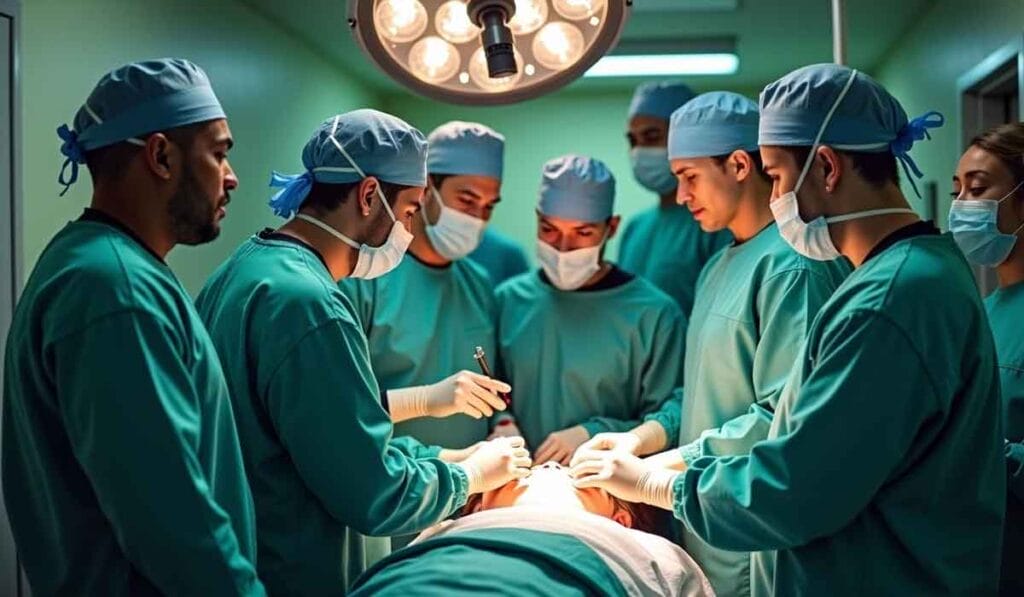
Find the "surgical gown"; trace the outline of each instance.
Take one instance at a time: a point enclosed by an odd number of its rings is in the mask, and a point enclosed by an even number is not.
[[[1005,595],[1024,595],[1024,282],[1009,287],[999,289],[986,300],[986,306],[995,341],[999,364],[1005,432],[1007,440],[1006,450],[1007,460],[1007,512],[1004,543],[1001,592]]]
[[[491,228],[487,228],[482,237],[480,244],[468,257],[481,266],[488,272],[495,287],[506,280],[529,270],[527,258],[521,247],[513,240],[499,233]]]
[[[405,450],[390,444],[392,424],[379,402],[379,390],[370,365],[366,339],[353,308],[312,249],[262,233],[243,243],[207,282],[196,303],[221,356],[235,408],[243,453],[256,507],[259,573],[271,595],[341,595],[360,573],[389,551],[389,539],[366,537],[415,532],[451,515],[466,500],[467,480],[462,470],[435,459],[412,459]]]
[[[855,270],[821,309],[779,400],[767,440],[757,443],[747,456],[697,458],[674,483],[675,514],[700,538],[722,549],[758,551],[752,557],[753,595],[990,594],[996,592],[1006,486],[996,363],[991,332],[970,269],[951,237],[932,234],[899,240]]]
[[[850,271],[849,262],[843,259],[828,262],[814,261],[800,256],[782,239],[774,222],[746,242],[728,247],[713,256],[701,275],[687,338],[684,374],[685,384],[658,412],[646,418],[659,421],[671,437],[676,437],[687,464],[704,455],[745,455],[755,443],[766,438],[777,399],[815,316]],[[723,551],[710,546],[695,535],[684,530],[684,546],[705,571],[719,595],[744,595],[750,593],[749,555],[745,552]]]
[[[478,264],[462,259],[443,267],[431,267],[408,254],[394,272],[372,280],[343,280],[340,286],[353,302],[368,339],[371,361],[378,385],[384,390],[435,383],[463,369],[479,370],[473,357],[475,347],[480,346],[494,361],[496,345],[495,327],[496,309],[492,284],[486,272]],[[487,438],[489,431],[489,421],[459,414],[442,419],[425,417],[395,424],[395,435],[410,435],[425,444],[462,449]]]
[[[688,318],[692,309],[698,278],[704,266],[714,253],[731,243],[732,237],[728,231],[705,233],[686,208],[679,206],[662,207],[658,206],[641,212],[627,222],[620,241],[618,265],[627,271],[644,277],[674,299]]]
[[[513,410],[518,426],[531,449],[536,449],[550,433],[581,424],[591,436],[600,432],[629,431],[643,416],[658,409],[681,379],[685,317],[671,299],[644,279],[636,277],[617,287],[602,290],[560,291],[545,281],[535,271],[511,279],[498,289],[499,327],[498,334],[503,371],[513,388]]]
[[[170,594],[211,595],[264,595],[254,568],[256,541],[252,497],[247,484],[228,392],[217,355],[189,297],[169,268],[120,226],[93,212],[93,219],[71,223],[55,236],[38,260],[16,310],[6,348],[3,412],[3,492],[20,558],[35,594],[117,596]]]

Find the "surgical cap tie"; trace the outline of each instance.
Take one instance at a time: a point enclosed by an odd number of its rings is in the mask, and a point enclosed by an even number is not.
[[[281,188],[282,190],[278,192],[270,199],[269,204],[278,217],[289,218],[296,213],[308,194],[314,182],[314,177],[312,172],[308,170],[301,175],[286,175],[273,170],[269,186],[273,188]]]
[[[907,177],[919,199],[921,196],[914,179],[923,177],[923,174],[913,159],[908,153],[916,141],[932,140],[928,129],[938,128],[944,125],[944,116],[936,111],[931,111],[909,121],[900,131],[897,137],[890,144],[890,149],[894,155],[900,162]]]
[[[61,154],[66,157],[59,175],[58,182],[65,187],[59,196],[64,196],[72,184],[76,183],[78,176],[79,164],[85,163],[85,155],[78,141],[78,137],[77,133],[69,128],[67,124],[62,124],[57,130],[57,134],[63,141],[60,150]],[[65,175],[69,165],[71,169],[69,178]]]

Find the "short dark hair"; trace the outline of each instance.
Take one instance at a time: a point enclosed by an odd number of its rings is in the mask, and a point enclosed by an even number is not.
[[[770,182],[770,177],[764,172],[763,165],[763,161],[759,150],[745,152],[750,156],[754,166],[754,170],[763,181]],[[712,156],[712,158],[719,167],[723,167],[726,161],[731,154],[722,154],[724,155]]]
[[[318,182],[314,182],[307,197],[302,204],[303,209],[308,207],[319,213],[334,211],[345,202],[353,190],[358,187],[360,181],[355,182],[337,184]],[[381,191],[393,207],[399,192],[413,187],[378,180]]]
[[[838,153],[849,157],[853,164],[853,169],[861,175],[869,184],[877,189],[883,189],[888,182],[899,186],[899,177],[897,161],[893,153],[888,150],[881,152],[859,152],[840,150],[834,150]],[[778,147],[791,155],[799,166],[804,166],[811,150],[811,146],[796,146],[794,147]]]
[[[94,181],[100,180],[117,181],[123,173],[127,164],[142,148],[126,141],[122,141],[89,151],[85,153],[86,165]],[[197,134],[207,123],[202,122],[162,131],[169,140],[183,148],[187,156],[190,151]],[[138,136],[143,139],[159,131],[154,131]]]

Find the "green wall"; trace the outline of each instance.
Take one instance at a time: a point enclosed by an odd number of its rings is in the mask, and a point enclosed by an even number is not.
[[[912,117],[930,110],[937,110],[946,116],[946,126],[933,132],[933,141],[917,143],[911,153],[925,176],[925,181],[937,181],[939,193],[938,220],[945,227],[950,200],[951,179],[960,155],[961,120],[958,111],[957,79],[1001,47],[1024,36],[1024,0],[937,0],[911,30],[904,34],[874,73],[878,80],[898,98]],[[903,188],[908,197],[916,198],[907,184]]]
[[[202,247],[177,247],[168,261],[190,291],[196,293],[212,270],[248,235],[277,221],[265,204],[270,194],[266,185],[272,168],[288,173],[300,170],[300,149],[319,121],[338,112],[376,104],[375,95],[318,54],[235,0],[178,0],[171,2],[144,0],[30,0],[23,3],[24,205],[24,255],[26,275],[52,235],[69,220],[76,218],[90,199],[90,180],[83,166],[79,182],[61,199],[56,178],[62,162],[55,130],[59,124],[69,122],[102,73],[132,60],[168,56],[188,57],[206,69],[227,112],[236,143],[229,158],[240,179],[240,188],[234,192],[220,239]]]

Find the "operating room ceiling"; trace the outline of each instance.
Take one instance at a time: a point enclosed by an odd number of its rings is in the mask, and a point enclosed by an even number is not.
[[[752,92],[789,70],[805,64],[832,60],[830,0],[636,0],[632,16],[622,36],[621,44],[681,44],[699,49],[706,39],[709,44],[735,40],[735,48],[740,60],[739,71],[733,75],[721,76],[686,77],[686,81],[699,90],[730,89]],[[383,93],[406,92],[371,64],[355,43],[346,24],[346,0],[304,0],[286,3],[279,0],[240,0],[306,43],[346,72]],[[870,72],[930,6],[929,0],[847,0],[848,64]],[[584,91],[616,90],[635,87],[637,79],[590,79],[577,81],[569,89]]]

